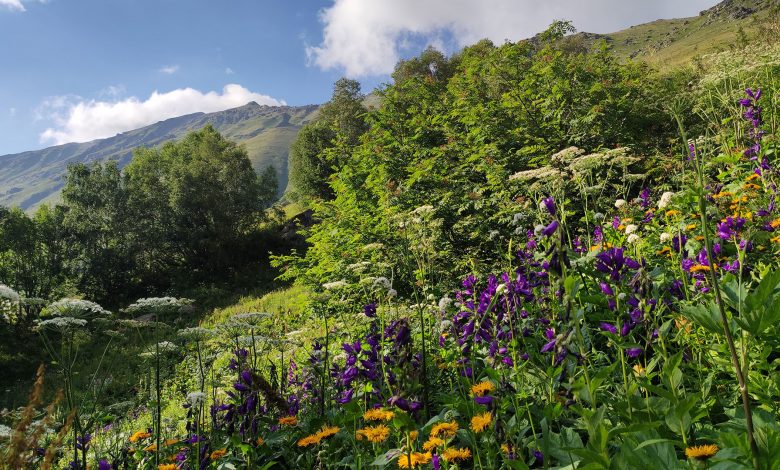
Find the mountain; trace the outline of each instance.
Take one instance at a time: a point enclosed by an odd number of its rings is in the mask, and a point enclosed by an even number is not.
[[[240,107],[212,113],[196,113],[169,119],[138,129],[122,133],[112,137],[84,143],[70,143],[40,150],[0,156],[0,206],[18,206],[25,210],[31,210],[43,203],[57,201],[64,182],[63,178],[69,163],[116,160],[122,167],[129,162],[134,148],[156,146],[168,141],[180,138],[189,132],[211,124],[226,137],[245,146],[255,169],[261,171],[272,164],[276,170],[279,178],[280,195],[286,187],[288,179],[288,150],[300,127],[315,117],[318,106],[282,107],[263,106],[251,102]]]
[[[772,38],[760,38],[766,33],[761,31],[761,26],[769,21],[778,22],[777,10],[780,6],[780,0],[725,0],[711,8],[703,11],[696,17],[673,19],[663,19],[635,26],[609,34],[579,33],[569,37],[569,41],[590,46],[603,40],[618,56],[640,60],[665,68],[683,64],[700,55],[729,49],[744,40],[767,39]]]

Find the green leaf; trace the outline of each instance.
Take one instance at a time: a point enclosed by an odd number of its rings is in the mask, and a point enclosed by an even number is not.
[[[661,443],[672,443],[676,442],[676,441],[668,439],[659,438],[657,439],[653,439],[645,441],[638,445],[634,450],[636,451],[648,446],[655,445]]]
[[[723,334],[723,323],[717,306],[714,302],[710,302],[706,305],[689,305],[683,306],[682,311],[683,315],[684,315],[696,324],[715,334]]]

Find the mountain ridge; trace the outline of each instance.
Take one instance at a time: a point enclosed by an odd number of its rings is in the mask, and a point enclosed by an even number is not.
[[[41,149],[0,156],[0,204],[8,206],[18,206],[25,210],[32,210],[42,203],[57,201],[67,167],[70,163],[115,160],[123,167],[131,160],[133,149],[141,146],[151,147],[180,138],[189,132],[210,124],[227,137],[246,147],[254,168],[260,172],[270,165],[274,165],[279,179],[281,195],[287,184],[287,160],[289,147],[301,126],[313,119],[320,105],[292,106],[274,106],[260,105],[253,101],[241,106],[212,113],[198,112],[166,119],[140,128],[120,133],[114,136],[81,143],[68,143]]]

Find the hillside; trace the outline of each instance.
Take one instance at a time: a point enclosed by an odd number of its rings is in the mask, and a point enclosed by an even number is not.
[[[245,145],[254,168],[259,171],[272,164],[278,172],[280,195],[286,187],[288,176],[288,150],[299,128],[314,117],[318,106],[288,107],[261,106],[253,101],[241,107],[213,113],[196,113],[169,119],[135,130],[125,132],[109,138],[83,143],[70,143],[40,150],[0,156],[0,205],[21,207],[26,210],[33,209],[42,203],[56,201],[63,183],[63,178],[68,164],[78,162],[117,160],[123,166],[130,161],[133,149],[140,146],[155,146],[164,142],[180,138],[189,132],[211,124],[226,137]]]
[[[695,17],[671,19],[661,19],[609,34],[579,33],[571,38],[583,42],[587,45],[592,45],[604,40],[618,56],[646,61],[664,68],[683,64],[696,56],[729,49],[739,42],[740,31],[744,31],[747,39],[756,39],[760,36],[759,25],[768,19],[772,9],[780,3],[776,0],[726,0],[704,11]]]

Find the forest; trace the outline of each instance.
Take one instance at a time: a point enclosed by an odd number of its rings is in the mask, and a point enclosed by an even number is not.
[[[112,162],[70,165],[60,203],[29,214],[17,208],[0,208],[0,468],[121,470],[338,468],[529,469],[780,469],[780,215],[779,200],[780,43],[758,39],[666,69],[617,56],[605,42],[587,43],[563,20],[530,40],[495,44],[485,39],[448,56],[432,48],[396,66],[391,83],[366,93],[355,79],[340,78],[316,119],[301,128],[290,153],[290,188],[278,202],[275,169],[256,174],[244,149],[208,126],[158,148],[138,148],[124,170]]]

